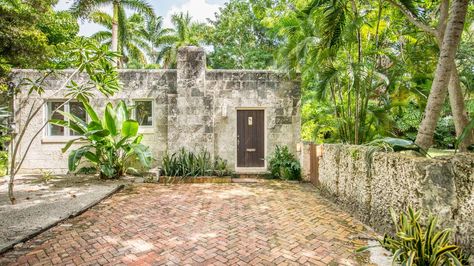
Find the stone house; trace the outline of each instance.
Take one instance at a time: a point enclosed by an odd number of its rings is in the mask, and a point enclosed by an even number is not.
[[[275,71],[249,70],[207,70],[206,65],[206,56],[203,48],[185,47],[179,50],[177,69],[149,70],[119,70],[120,79],[123,85],[122,90],[109,99],[99,94],[91,100],[92,105],[102,110],[107,101],[116,101],[121,99],[137,107],[134,114],[140,125],[139,132],[144,135],[144,144],[149,145],[158,165],[162,156],[166,151],[173,152],[183,147],[195,151],[206,149],[213,157],[219,156],[227,161],[230,169],[240,173],[265,172],[267,165],[267,159],[277,145],[287,145],[295,154],[300,137],[300,85],[298,81],[289,80],[284,74]],[[22,168],[23,173],[37,172],[43,169],[57,173],[67,172],[67,154],[62,154],[61,149],[68,140],[75,137],[67,130],[49,124],[34,142]],[[40,129],[50,111],[65,99],[65,94],[56,93],[68,69],[53,77],[47,77],[45,93],[40,97],[47,100],[43,113],[36,116],[29,127],[26,134],[30,136]],[[28,97],[25,93],[18,95],[16,102],[23,105],[22,112],[14,114],[20,126],[35,96]],[[42,74],[37,70],[16,70],[13,75],[15,83],[24,77],[34,78]],[[77,103],[71,102],[64,109],[85,118],[86,114]],[[27,147],[25,140],[21,148]]]

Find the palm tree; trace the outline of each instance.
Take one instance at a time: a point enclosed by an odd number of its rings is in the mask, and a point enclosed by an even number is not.
[[[150,62],[158,64],[160,60],[159,56],[159,52],[158,50],[171,45],[175,41],[175,37],[173,36],[174,30],[169,28],[163,28],[163,21],[162,17],[155,17],[157,18],[148,19],[146,22],[145,27],[141,27],[140,34],[146,38],[149,43],[150,48],[148,55]]]
[[[172,16],[171,20],[174,26],[174,30],[170,36],[166,38],[167,42],[162,48],[160,52],[158,53],[157,58],[158,61],[162,61],[165,68],[171,67],[172,68],[176,66],[177,51],[181,47],[190,45],[199,46],[203,38],[205,26],[204,24],[198,23],[192,21],[192,17],[187,13],[179,13]]]
[[[71,8],[71,12],[78,17],[84,18],[88,18],[93,13],[99,11],[98,9],[106,5],[112,5],[113,13],[110,21],[111,25],[111,51],[118,51],[119,31],[125,32],[125,26],[127,18],[125,10],[126,8],[137,12],[142,13],[149,18],[155,17],[155,15],[152,6],[145,0],[75,0]]]
[[[144,33],[144,25],[145,21],[144,17],[138,14],[133,14],[122,22],[123,23],[118,32],[118,37],[117,50],[122,56],[118,64],[122,66],[132,60],[133,60],[143,65],[147,64],[146,54],[150,53],[151,48]],[[90,37],[102,43],[109,44],[113,43],[112,17],[104,12],[98,11],[90,14],[90,19],[94,22],[101,25],[107,29],[95,33]]]
[[[416,144],[425,150],[428,150],[432,145],[434,133],[440,114],[443,105],[448,91],[447,90],[453,68],[455,69],[454,60],[461,38],[461,34],[462,34],[469,2],[468,0],[455,0],[453,2],[451,15],[444,34],[437,66],[434,78],[429,96],[427,105],[425,110],[425,114],[420,126],[416,140]]]
[[[436,43],[440,50],[442,45],[445,32],[449,16],[449,0],[445,0],[439,1],[438,5],[432,8],[431,9],[436,11],[435,14],[422,16],[422,13],[432,13],[430,9],[425,9],[417,7],[417,2],[410,0],[402,1],[386,0],[400,10],[403,15],[415,26],[422,31],[434,37]],[[457,137],[460,137],[467,126],[469,122],[469,119],[464,101],[460,77],[456,63],[453,58],[451,74],[448,85],[449,99],[454,120]],[[460,151],[466,151],[468,146],[474,142],[474,132],[467,132],[466,136],[459,146]],[[428,21],[420,17],[429,18],[436,21]]]

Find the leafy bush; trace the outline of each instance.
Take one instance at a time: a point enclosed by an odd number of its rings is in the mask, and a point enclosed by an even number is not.
[[[219,176],[225,176],[230,174],[230,172],[228,169],[227,164],[227,160],[225,160],[217,156],[214,161],[213,167],[214,175]]]
[[[139,125],[137,121],[130,119],[130,110],[122,100],[114,108],[111,103],[107,104],[105,109],[103,119],[100,118],[86,100],[82,102],[91,121],[88,124],[72,114],[59,111],[63,116],[69,119],[68,121],[53,119],[49,122],[53,124],[71,129],[76,133],[81,136],[68,142],[62,150],[65,153],[75,141],[85,141],[88,143],[77,149],[70,152],[68,162],[69,171],[75,172],[83,158],[97,167],[101,178],[117,178],[121,176],[130,168],[131,160],[138,159],[143,166],[149,168],[153,159],[149,148],[141,143],[142,135],[137,135]]]
[[[269,168],[272,178],[279,178],[289,180],[299,180],[301,177],[301,168],[299,162],[292,153],[290,153],[287,146],[276,146],[275,152],[271,157],[269,161]]]
[[[438,148],[446,148],[453,149],[455,148],[456,138],[456,134],[453,117],[450,115],[448,116],[443,117],[438,121],[437,126],[434,135],[434,146]]]
[[[445,229],[440,231],[436,229],[437,222],[437,218],[433,216],[429,216],[427,225],[422,225],[421,221],[421,211],[415,211],[410,207],[407,212],[403,212],[398,215],[392,209],[390,210],[396,233],[395,235],[384,234],[383,239],[379,240],[380,245],[393,253],[393,263],[400,263],[403,265],[428,265],[432,266],[443,265],[469,265],[467,255],[463,253],[457,245],[451,243],[451,229]],[[357,251],[365,250],[371,247],[363,247]]]
[[[0,151],[0,177],[6,175],[7,173],[8,157],[8,153],[5,151]]]
[[[196,154],[181,148],[178,152],[171,154],[166,153],[163,157],[162,162],[161,175],[166,176],[175,176],[190,177],[211,175],[222,176],[227,175],[230,173],[227,167],[227,161],[217,156],[213,162],[211,159],[210,153],[206,151],[202,151]]]
[[[373,152],[378,150],[377,148],[383,149],[383,150],[388,151],[394,152],[407,151],[413,151],[418,153],[421,155],[426,155],[426,151],[423,150],[411,140],[407,140],[398,138],[385,137],[385,138],[378,139],[371,141],[366,145],[371,146],[376,148],[377,149],[373,150],[370,151]]]

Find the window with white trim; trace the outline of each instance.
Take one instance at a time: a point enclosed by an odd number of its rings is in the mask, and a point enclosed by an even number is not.
[[[153,126],[153,104],[152,100],[134,100],[134,105],[135,107],[134,112],[135,120],[137,120],[140,126],[144,126],[148,127]]]
[[[63,120],[68,121],[63,115],[58,112],[53,112],[55,113],[51,116],[52,112],[56,110],[65,112],[70,113],[76,116],[84,121],[87,121],[87,114],[85,109],[82,103],[78,102],[72,101],[65,103],[65,100],[55,100],[47,102],[46,108],[47,106],[47,119],[49,118]],[[75,136],[79,135],[79,134],[69,129],[56,125],[48,124],[46,135],[49,136]]]

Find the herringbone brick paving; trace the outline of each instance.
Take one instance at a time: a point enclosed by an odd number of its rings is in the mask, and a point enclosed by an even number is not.
[[[292,265],[298,264],[315,265],[355,265],[364,264],[365,257],[353,254],[355,248],[366,243],[357,239],[367,233],[364,226],[323,198],[309,185],[278,182],[266,182],[255,184],[225,184],[139,185],[123,191],[104,201],[83,214],[47,231],[0,257],[0,264],[23,265],[159,265]]]

